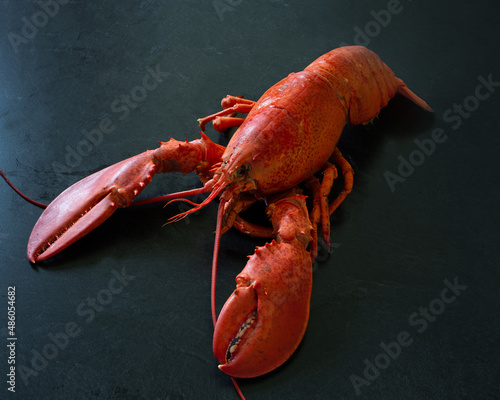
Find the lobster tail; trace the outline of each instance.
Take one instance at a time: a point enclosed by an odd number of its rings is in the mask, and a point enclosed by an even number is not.
[[[339,97],[343,98],[349,110],[349,122],[354,125],[367,123],[377,116],[381,108],[385,107],[391,98],[399,92],[426,110],[432,111],[431,107],[420,98],[408,89],[403,81],[395,76],[394,72],[372,51],[362,46],[350,46],[336,49],[322,56],[309,65],[305,70],[317,73],[327,80],[335,89]]]

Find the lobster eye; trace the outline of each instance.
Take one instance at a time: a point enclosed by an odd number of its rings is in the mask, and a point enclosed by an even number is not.
[[[245,175],[250,171],[251,167],[248,163],[246,163],[242,165],[237,169],[236,174],[240,176],[244,176]]]

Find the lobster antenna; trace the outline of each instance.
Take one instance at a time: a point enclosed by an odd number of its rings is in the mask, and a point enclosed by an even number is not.
[[[136,200],[131,203],[132,206],[147,204],[164,201],[169,201],[169,203],[173,201],[179,200],[189,201],[180,197],[197,195],[205,193],[209,190],[204,186],[199,188],[169,194],[141,200]]]
[[[23,193],[18,189],[17,189],[14,185],[7,177],[4,172],[0,168],[0,174],[9,186],[21,197],[26,201],[38,207],[43,208],[47,208],[47,205],[43,203],[38,202],[32,199]]]
[[[219,248],[220,241],[222,228],[222,224],[224,212],[224,208],[227,200],[221,199],[218,210],[217,221],[215,235],[215,240],[213,257],[212,264],[211,289],[211,310],[214,329],[217,321],[216,300],[216,282],[217,268]],[[239,396],[242,400],[246,400],[235,378],[231,376],[231,380],[236,391]]]
[[[211,202],[215,198],[220,194],[220,192],[228,185],[225,181],[221,183],[220,179],[213,187],[211,192],[209,196],[202,202],[191,209],[184,212],[176,215],[168,219],[170,221],[176,222],[184,218],[188,215],[199,210]],[[206,187],[210,181],[202,188],[204,189],[202,193],[207,191]],[[181,198],[176,201],[182,200]]]
[[[211,287],[211,306],[212,320],[215,329],[215,326],[217,321],[216,298],[216,284],[217,268],[219,248],[222,228],[222,224],[224,212],[224,207],[227,200],[221,199],[218,209],[216,228],[215,235],[215,239],[213,257],[212,264]]]

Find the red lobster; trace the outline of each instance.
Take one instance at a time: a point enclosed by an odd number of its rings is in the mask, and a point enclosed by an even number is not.
[[[212,276],[212,316],[215,327],[213,350],[223,372],[233,377],[247,378],[262,375],[276,368],[286,361],[299,345],[307,326],[312,285],[312,262],[317,254],[317,231],[320,224],[325,243],[329,246],[330,229],[329,217],[352,189],[353,171],[336,146],[345,124],[365,124],[371,121],[396,93],[402,94],[426,110],[432,111],[429,105],[412,92],[372,51],[359,46],[338,48],[320,57],[301,72],[291,74],[266,91],[257,102],[229,95],[222,100],[222,111],[199,120],[201,130],[210,120],[217,131],[239,126],[226,148],[214,143],[203,132],[200,139],[182,142],[171,139],[155,150],[150,150],[104,169],[78,182],[59,195],[45,210],[36,224],[30,237],[27,250],[28,259],[33,262],[44,260],[59,252],[98,226],[119,207],[128,207],[156,173],[196,171],[204,185],[200,188],[141,201],[133,204],[175,199],[202,193],[209,193],[207,199],[186,212],[171,218],[174,222],[219,197]],[[243,270],[236,278],[237,286],[217,318],[215,303],[215,279],[220,236],[232,227],[250,235],[275,238],[272,242],[256,249]],[[258,200],[265,200],[273,228],[256,226],[240,218],[239,213]],[[344,189],[332,203],[328,204],[328,195],[338,172],[335,165],[341,169],[344,179]],[[312,210],[308,211],[304,196],[298,186],[304,182],[313,195]],[[234,118],[235,113],[248,113],[246,118]],[[323,174],[322,182],[314,175],[319,172]]]

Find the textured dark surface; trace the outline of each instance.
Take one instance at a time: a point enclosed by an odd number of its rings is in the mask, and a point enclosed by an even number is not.
[[[218,110],[220,99],[228,93],[256,99],[275,82],[342,43],[367,45],[437,111],[432,117],[401,97],[393,100],[372,126],[346,129],[340,148],[355,168],[355,189],[332,219],[332,240],[336,248],[328,260],[322,253],[315,269],[310,321],[304,341],[289,362],[273,374],[239,383],[249,399],[499,399],[499,364],[498,281],[499,251],[499,178],[498,169],[500,92],[498,2],[442,1],[212,1],[70,1],[59,5],[15,0],[0,3],[0,166],[19,187],[38,201],[49,202],[68,185],[108,165],[148,149],[170,136],[180,139],[198,137],[196,119]],[[1,303],[0,399],[237,399],[229,379],[218,371],[211,350],[210,273],[216,203],[180,222],[161,228],[165,220],[185,207],[154,205],[120,211],[96,231],[51,260],[34,267],[24,256],[29,234],[41,211],[26,203],[0,181]],[[221,242],[218,302],[219,308],[233,289],[234,279],[259,241],[230,231]],[[7,391],[8,355],[5,348],[8,285],[16,287],[16,394]],[[196,176],[158,176],[144,193],[145,197],[198,186]],[[92,136],[97,144],[86,148],[84,131],[91,132],[109,119],[112,132]],[[147,79],[148,91],[140,88],[152,69],[158,80]],[[457,282],[459,296],[445,288]],[[393,358],[386,357],[381,343],[388,345]],[[379,376],[368,363],[380,366]],[[391,344],[399,338],[405,346]],[[428,156],[418,148],[425,144]],[[131,96],[128,105],[122,96]]]

